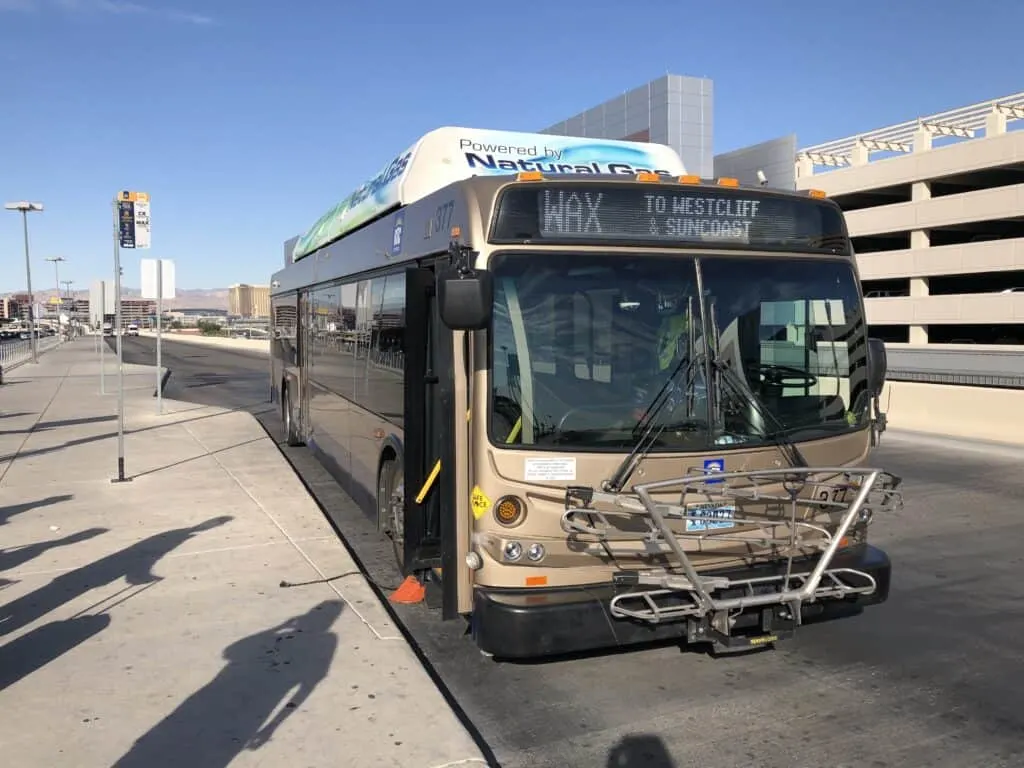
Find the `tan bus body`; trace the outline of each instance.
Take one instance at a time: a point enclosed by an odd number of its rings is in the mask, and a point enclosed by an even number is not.
[[[464,179],[368,223],[274,274],[271,386],[292,444],[307,444],[394,542],[398,569],[442,593],[444,619],[468,618],[480,650],[503,658],[541,656],[669,638],[711,643],[720,651],[771,645],[814,616],[842,616],[887,599],[891,566],[885,553],[867,543],[866,528],[875,513],[899,503],[898,478],[864,467],[884,422],[873,395],[884,375],[884,352],[867,334],[854,256],[837,206],[802,194],[647,176],[572,178],[525,174]],[[722,212],[721,220],[651,217],[649,239],[628,215],[656,192],[681,211],[700,200]],[[546,201],[576,194],[609,207],[587,225],[586,210],[573,210],[572,231],[560,230]],[[645,382],[664,346],[653,328],[682,327],[673,342],[685,388],[665,368]],[[653,414],[655,384],[663,385],[687,418],[664,427]],[[799,229],[818,218],[838,229],[819,242]],[[654,440],[625,476],[622,470],[638,439]],[[699,228],[741,236],[721,242]],[[815,248],[779,245],[802,237]],[[749,213],[769,210],[764,225]]]

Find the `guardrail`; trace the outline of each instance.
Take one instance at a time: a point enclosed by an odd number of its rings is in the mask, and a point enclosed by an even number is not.
[[[976,373],[954,372],[943,372],[903,369],[889,369],[887,376],[888,380],[935,384],[992,388],[1017,389],[1024,389],[1024,376]]]
[[[888,350],[888,376],[889,380],[935,384],[1010,389],[1024,389],[1024,351],[987,348],[978,350],[962,349],[951,349],[903,348],[890,346]]]
[[[0,342],[0,368],[5,372],[17,367],[31,360],[32,354],[31,339]],[[59,336],[40,337],[37,341],[39,354],[49,351],[61,345],[64,340]]]

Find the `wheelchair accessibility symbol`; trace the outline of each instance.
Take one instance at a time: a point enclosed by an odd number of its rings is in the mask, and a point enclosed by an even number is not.
[[[704,459],[703,466],[705,474],[721,473],[725,471],[724,463],[724,459],[718,458],[714,459]],[[721,483],[724,481],[719,478],[714,479],[710,479],[706,481],[708,484]]]

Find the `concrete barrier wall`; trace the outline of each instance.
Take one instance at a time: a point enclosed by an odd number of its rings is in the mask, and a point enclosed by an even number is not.
[[[241,351],[258,352],[269,354],[269,339],[239,339],[224,337],[204,336],[197,334],[163,333],[162,338],[166,341],[189,343],[233,349]],[[143,335],[155,338],[155,332],[144,332]]]
[[[1004,389],[928,384],[900,381],[887,383],[880,400],[882,409],[887,412],[889,424],[892,428],[955,437],[1024,445],[1024,390]]]
[[[881,404],[888,416],[890,426],[895,429],[964,438],[1024,445],[1024,390],[1017,390],[930,384],[897,381],[887,383],[881,398]],[[269,342],[265,340],[236,339],[177,334],[165,334],[167,340],[255,352],[269,353]]]

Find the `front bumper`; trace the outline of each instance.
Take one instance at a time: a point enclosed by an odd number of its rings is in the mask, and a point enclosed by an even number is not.
[[[610,599],[637,589],[607,584],[584,587],[541,589],[499,589],[479,587],[475,590],[472,623],[475,642],[482,651],[500,658],[532,658],[618,647],[669,639],[692,639],[693,622],[685,620],[654,624],[612,617],[610,610]],[[871,594],[802,604],[803,623],[847,616],[865,606],[882,603],[888,599],[891,571],[891,562],[883,550],[868,544],[837,552],[829,568],[849,568],[869,574],[876,581],[876,588]],[[787,566],[784,562],[706,573],[701,576],[724,576],[736,580],[781,575]],[[762,624],[765,611],[773,611],[777,607],[760,607],[746,610],[736,625],[738,629]],[[799,561],[800,570],[813,568],[817,558]]]

